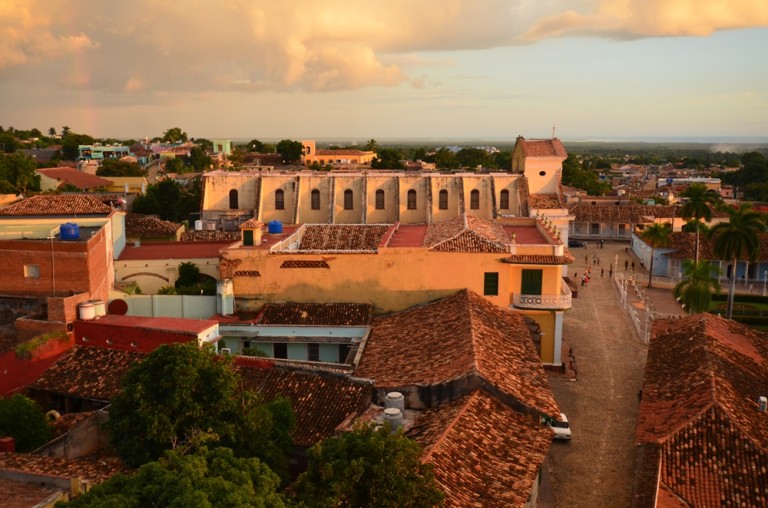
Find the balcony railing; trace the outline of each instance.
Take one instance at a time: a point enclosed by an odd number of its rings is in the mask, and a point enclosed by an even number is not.
[[[561,279],[561,293],[558,295],[542,295],[520,294],[513,294],[513,308],[531,309],[562,310],[571,308],[572,304],[572,295],[569,288],[563,279]]]

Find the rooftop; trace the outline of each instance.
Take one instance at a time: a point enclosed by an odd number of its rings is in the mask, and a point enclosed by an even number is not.
[[[508,252],[509,237],[500,223],[493,221],[469,216],[463,215],[441,222],[433,223],[428,226],[426,235],[424,239],[424,246],[436,251],[471,252],[480,252],[501,253]]]
[[[85,195],[47,194],[40,194],[0,209],[0,216],[44,216],[63,215],[67,216],[82,215],[109,215],[114,210],[109,206],[104,204],[96,198]]]
[[[134,316],[112,314],[108,314],[93,321],[88,321],[103,326],[125,327],[140,329],[162,331],[183,332],[195,334],[200,334],[218,325],[218,321],[205,319],[198,319],[167,317],[156,317]]]
[[[68,460],[52,457],[18,453],[12,453],[0,452],[0,468],[68,478],[75,478],[94,483],[100,483],[120,472],[128,472],[127,468],[117,459],[93,458],[84,458]]]
[[[187,241],[183,242],[161,242],[143,243],[138,246],[128,243],[117,260],[122,261],[145,260],[154,260],[158,259],[162,260],[173,259],[177,260],[201,258],[213,258],[218,260],[220,250],[228,246],[233,242],[198,242]]]
[[[183,225],[159,219],[158,217],[152,216],[129,213],[125,218],[126,236],[131,238],[138,237],[171,237],[176,235],[180,228],[184,227]]]
[[[296,325],[329,326],[365,326],[371,323],[372,315],[372,306],[368,304],[342,303],[267,303],[262,310],[257,321],[259,325]]]
[[[38,173],[52,179],[58,180],[62,183],[59,185],[69,184],[82,190],[102,187],[106,187],[112,184],[111,180],[105,179],[98,176],[89,174],[70,167],[58,167],[54,168],[44,168],[38,169]]]
[[[561,142],[558,138],[554,138],[541,140],[527,140],[523,138],[519,138],[518,140],[526,157],[559,157],[566,158],[567,154]]]

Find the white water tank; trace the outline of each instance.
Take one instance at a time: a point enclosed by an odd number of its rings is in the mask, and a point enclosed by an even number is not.
[[[391,430],[393,433],[403,426],[403,414],[399,409],[395,408],[388,408],[384,410],[384,421],[389,422]]]
[[[95,306],[93,302],[89,301],[87,302],[83,302],[78,305],[78,313],[79,319],[84,320],[93,320],[95,317]]]
[[[102,317],[106,315],[106,306],[104,301],[102,300],[93,300],[91,301],[94,305],[94,312],[96,317]]]
[[[405,410],[405,402],[403,394],[399,392],[390,392],[386,394],[385,401],[385,408],[396,408],[402,412]]]
[[[195,220],[194,225],[194,230],[197,231],[202,231],[203,229],[203,224],[202,220]]]

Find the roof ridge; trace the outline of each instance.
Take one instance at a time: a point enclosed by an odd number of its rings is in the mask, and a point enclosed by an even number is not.
[[[446,438],[449,433],[474,401],[479,397],[479,392],[484,391],[480,388],[478,388],[469,395],[466,402],[456,414],[440,435],[435,441],[422,455],[422,461],[425,462],[429,460],[433,453]]]

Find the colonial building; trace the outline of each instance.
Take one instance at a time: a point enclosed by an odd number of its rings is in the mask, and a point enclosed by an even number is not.
[[[366,151],[346,149],[317,149],[316,144],[314,140],[302,140],[303,150],[301,160],[303,166],[310,166],[315,163],[324,166],[328,165],[335,166],[362,166],[369,165],[376,155],[374,151]]]

